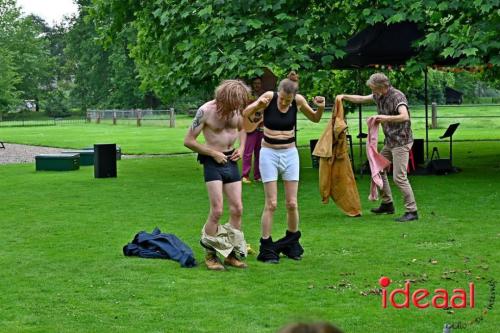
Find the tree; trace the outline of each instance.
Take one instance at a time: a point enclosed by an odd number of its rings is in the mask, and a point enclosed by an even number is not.
[[[109,108],[130,108],[145,107],[145,93],[140,88],[140,81],[134,61],[130,58],[128,46],[135,40],[135,31],[124,27],[114,37],[114,43],[105,49],[101,44],[97,43],[99,27],[93,21],[88,19],[88,10],[91,0],[78,0],[79,16],[71,18],[68,31],[65,36],[65,54],[68,70],[73,76],[73,83],[71,91],[71,97],[78,102],[78,106],[85,110],[90,107]]]
[[[12,32],[13,28],[10,22],[14,21],[15,18],[19,16],[19,12],[15,6],[15,1],[11,0],[0,0],[0,45],[2,45],[0,48],[0,120],[2,116],[2,113],[8,111],[8,109],[18,101],[18,93],[15,87],[19,82],[19,80],[13,61],[11,52],[4,45],[7,45],[8,37]]]
[[[52,59],[48,50],[48,44],[44,37],[46,27],[40,18],[33,16],[22,18],[14,0],[0,0],[0,45],[2,45],[2,52],[3,70],[11,74],[4,74],[0,76],[0,85],[11,87],[11,91],[15,91],[8,100],[10,105],[21,104],[23,99],[36,99],[50,86],[51,78]]]
[[[100,28],[101,41],[106,45],[113,44],[119,31],[132,26],[137,32],[137,38],[131,47],[131,54],[137,65],[143,87],[152,89],[166,100],[170,100],[177,95],[190,89],[216,84],[221,78],[236,77],[251,77],[259,73],[262,66],[269,66],[280,78],[289,69],[301,69],[303,82],[302,87],[309,88],[327,83],[331,61],[344,55],[343,46],[352,34],[378,22],[393,23],[408,20],[419,23],[425,31],[425,38],[418,43],[423,55],[411,63],[410,69],[418,69],[430,61],[425,55],[438,53],[445,57],[457,58],[465,65],[490,62],[500,66],[497,35],[499,20],[498,0],[457,1],[439,2],[431,0],[375,1],[362,0],[333,2],[326,0],[300,1],[293,0],[215,1],[162,0],[150,1],[94,0],[91,15]],[[322,54],[321,61],[314,61],[313,54]]]
[[[18,97],[18,93],[15,88],[15,87],[19,81],[17,74],[15,70],[11,56],[6,50],[0,48],[0,121],[2,117],[2,113],[8,111],[10,106],[16,104]]]
[[[137,64],[143,85],[168,100],[189,88],[210,85],[225,77],[249,77],[261,74],[263,66],[269,66],[280,76],[286,69],[311,68],[317,67],[309,55],[314,50],[327,50],[339,56],[344,52],[329,40],[340,29],[335,26],[321,24],[325,19],[315,7],[302,2],[270,1],[245,2],[199,1],[193,3],[189,1],[122,2],[118,1],[97,1],[93,15],[102,27],[103,42],[109,45],[114,41],[113,35],[125,26],[130,25],[137,30],[137,40],[132,47],[132,56]],[[309,13],[309,16],[302,17],[302,13]],[[325,64],[333,57],[326,57]],[[111,14],[111,21],[105,18]]]

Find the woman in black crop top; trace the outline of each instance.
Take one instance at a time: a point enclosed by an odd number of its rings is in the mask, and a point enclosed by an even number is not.
[[[303,252],[299,239],[301,234],[298,227],[299,221],[297,198],[299,175],[299,162],[298,153],[295,143],[296,113],[300,111],[310,120],[314,122],[319,122],[323,114],[325,103],[324,97],[316,96],[313,102],[318,107],[317,112],[313,110],[302,95],[297,94],[298,86],[298,76],[292,72],[287,79],[281,81],[278,88],[278,92],[269,91],[260,96],[258,100],[250,104],[243,112],[243,117],[251,117],[254,113],[263,111],[264,135],[260,157],[260,172],[265,191],[265,204],[262,216],[262,237],[260,241],[260,250],[257,259],[269,263],[278,263],[280,251],[292,259],[300,259]],[[285,237],[275,242],[272,241],[271,233],[274,212],[277,206],[277,182],[279,174],[284,181],[288,226]]]

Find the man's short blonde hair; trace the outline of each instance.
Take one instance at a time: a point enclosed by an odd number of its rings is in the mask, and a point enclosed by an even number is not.
[[[370,76],[366,83],[367,86],[384,87],[388,87],[390,86],[390,82],[388,78],[385,74],[381,73],[375,73]]]

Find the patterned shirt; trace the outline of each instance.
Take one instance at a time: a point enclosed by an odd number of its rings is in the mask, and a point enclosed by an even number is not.
[[[403,122],[386,122],[382,123],[382,126],[385,137],[384,144],[391,148],[403,146],[413,142],[413,138],[410,119]],[[378,114],[394,116],[399,115],[398,107],[402,105],[406,105],[409,115],[409,109],[407,100],[404,94],[400,91],[390,86],[386,95],[373,95],[373,98],[377,105]]]

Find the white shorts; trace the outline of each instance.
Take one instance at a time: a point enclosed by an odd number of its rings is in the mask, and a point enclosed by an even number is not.
[[[296,147],[285,149],[277,149],[262,147],[260,151],[259,165],[262,182],[264,183],[278,180],[278,176],[280,175],[284,181],[299,181],[299,167],[300,169],[298,151]]]

